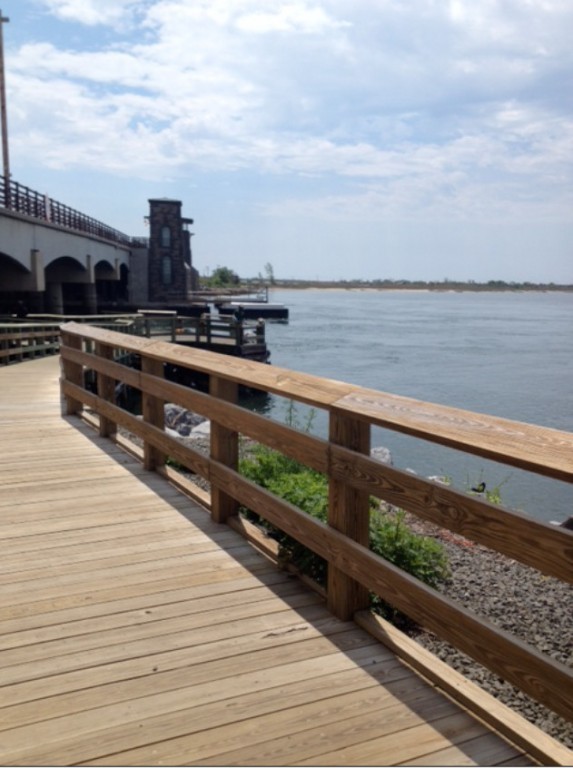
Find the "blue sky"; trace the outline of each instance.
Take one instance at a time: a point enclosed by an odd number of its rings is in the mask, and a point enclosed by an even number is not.
[[[277,278],[491,280],[573,283],[573,46],[573,2],[569,0],[74,0],[3,0],[2,12],[11,19],[4,32],[12,178],[132,235],[144,235],[149,197],[182,199],[184,216],[194,218],[194,262],[202,273],[224,264],[243,277],[257,276],[269,261]]]

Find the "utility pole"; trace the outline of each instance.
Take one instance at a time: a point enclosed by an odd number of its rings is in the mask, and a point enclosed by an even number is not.
[[[4,54],[3,37],[3,24],[9,22],[9,18],[3,17],[0,9],[0,116],[1,122],[2,144],[4,187],[5,191],[4,198],[4,206],[10,207],[10,172],[8,142],[8,131],[5,82]]]

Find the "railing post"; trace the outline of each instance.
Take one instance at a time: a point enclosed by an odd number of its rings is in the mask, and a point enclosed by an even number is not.
[[[115,403],[115,380],[107,375],[97,372],[97,390],[98,396],[110,403]],[[101,415],[100,416],[99,432],[100,436],[105,437],[116,434],[117,426],[115,422]],[[96,355],[104,359],[113,361],[114,357],[114,347],[100,342],[96,342],[95,349]]]
[[[234,470],[238,469],[238,433],[212,421],[211,426],[210,444],[211,458]],[[222,489],[212,485],[211,492],[211,513],[213,520],[219,523],[223,523],[238,512],[238,502]],[[238,401],[238,385],[233,382],[210,375],[209,394],[214,397],[233,403]]]
[[[354,489],[343,481],[331,478],[329,484],[329,501],[328,524],[349,538],[367,547],[369,546],[369,493]],[[330,563],[328,569],[327,605],[330,611],[343,620],[349,620],[355,612],[369,606],[369,594],[366,588]],[[349,416],[330,412],[329,439],[332,443],[343,446],[364,454],[370,454],[370,427],[368,423],[360,421]]]
[[[142,413],[144,421],[162,430],[163,430],[165,425],[164,416],[164,403],[161,399],[142,391]],[[147,442],[144,442],[144,467],[148,470],[153,470],[157,467],[165,464],[166,457],[164,453],[155,448]],[[142,372],[159,377],[164,377],[164,370],[163,361],[151,359],[142,355],[141,368]]]
[[[84,387],[83,369],[82,365],[62,358],[62,367],[63,379],[80,387]],[[78,350],[82,350],[82,341],[81,337],[73,336],[63,331],[61,333],[62,341],[62,345]],[[65,396],[65,415],[71,415],[81,413],[83,407],[81,402],[71,397]]]

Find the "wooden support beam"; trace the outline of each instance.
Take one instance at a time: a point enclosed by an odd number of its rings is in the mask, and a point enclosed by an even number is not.
[[[238,433],[215,421],[211,421],[211,458],[234,470],[238,470]],[[211,513],[214,520],[220,523],[226,522],[229,517],[237,514],[239,505],[237,500],[223,490],[222,486],[217,483],[216,479],[212,476],[211,503]],[[238,384],[215,376],[210,376],[209,393],[212,397],[232,403],[236,403],[238,399]]]
[[[99,371],[97,374],[97,391],[99,396],[111,404],[115,403],[115,380]],[[104,416],[100,414],[99,433],[101,437],[110,437],[115,435],[117,431],[117,424]],[[113,361],[114,357],[114,347],[100,342],[96,342],[96,355],[105,359]]]
[[[353,487],[339,478],[331,477],[329,483],[329,498],[328,525],[365,547],[369,547],[369,494]],[[343,620],[349,620],[356,611],[367,608],[369,604],[369,594],[368,589],[329,562],[327,597],[328,607],[334,614]],[[329,441],[367,455],[370,451],[370,427],[367,423],[331,411],[329,427]]]
[[[164,401],[152,395],[145,391],[142,391],[142,412],[144,421],[162,430],[164,429]],[[147,470],[152,470],[165,464],[166,459],[166,455],[162,452],[155,448],[150,443],[144,442],[144,465]],[[142,372],[162,379],[164,375],[164,366],[162,361],[155,360],[150,358],[142,357]]]
[[[73,362],[62,357],[62,371],[64,379],[80,387],[84,388],[83,369],[82,365]],[[80,414],[83,408],[81,401],[66,396],[62,403],[62,412],[66,415]],[[83,342],[81,337],[72,335],[62,330],[62,344],[77,350],[82,350]]]

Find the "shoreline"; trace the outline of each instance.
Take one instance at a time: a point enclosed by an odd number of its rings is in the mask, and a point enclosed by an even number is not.
[[[269,292],[276,291],[290,291],[295,292],[315,290],[330,292],[406,293],[497,293],[519,293],[523,294],[534,293],[573,293],[573,286],[550,288],[546,287],[532,288],[482,288],[460,287],[451,288],[439,287],[389,287],[357,286],[351,285],[347,286],[317,285],[279,285],[269,286]]]

